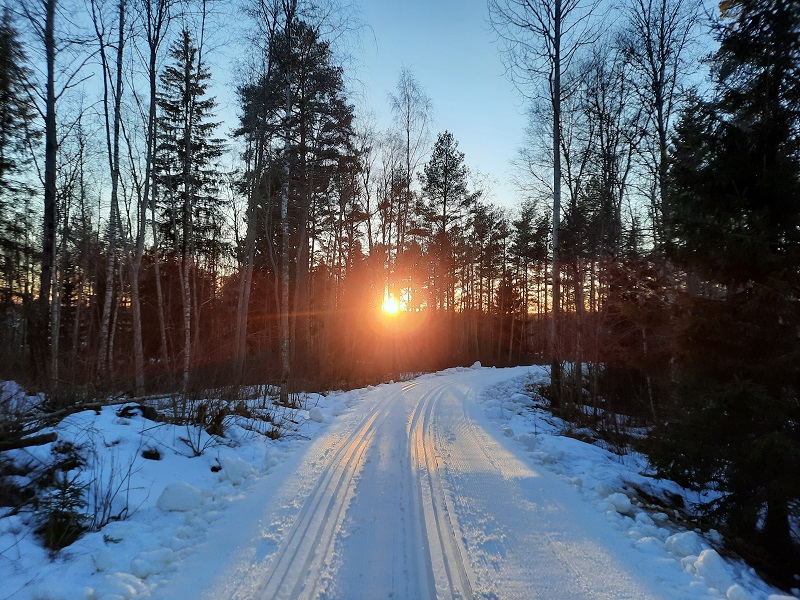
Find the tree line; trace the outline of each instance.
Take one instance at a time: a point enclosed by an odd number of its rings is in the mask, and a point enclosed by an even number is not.
[[[790,528],[800,503],[800,447],[798,265],[800,218],[800,9],[790,0],[725,0],[711,19],[691,0],[633,0],[611,7],[589,0],[488,0],[488,14],[510,74],[529,105],[530,127],[518,159],[520,199],[514,211],[490,203],[491,191],[458,148],[458,132],[432,132],[432,102],[411,71],[403,69],[389,98],[395,124],[381,132],[355,107],[338,41],[349,27],[342,7],[303,0],[262,0],[245,6],[251,53],[241,66],[235,90],[238,118],[233,132],[222,131],[213,90],[214,25],[220,6],[209,0],[86,0],[26,0],[4,7],[0,32],[0,312],[2,376],[35,382],[52,394],[126,390],[133,395],[270,380],[286,404],[297,389],[353,385],[480,360],[487,364],[550,363],[550,405],[564,415],[591,412],[592,425],[612,434],[621,413],[650,428],[647,449],[658,472],[711,495],[707,515],[764,563],[790,564],[797,552]],[[393,317],[379,311],[384,299],[394,298],[402,309]]]
[[[610,435],[618,428],[617,414],[639,414],[649,433],[644,446],[654,471],[699,492],[696,504],[711,524],[722,529],[732,547],[788,584],[800,556],[795,523],[800,505],[800,386],[799,338],[800,141],[800,5],[791,1],[725,0],[708,22],[700,4],[678,0],[635,0],[617,14],[590,0],[490,0],[490,14],[513,78],[533,104],[532,142],[521,155],[534,189],[552,206],[551,248],[553,301],[549,351],[551,374],[550,404],[584,422],[588,404],[591,422]]]

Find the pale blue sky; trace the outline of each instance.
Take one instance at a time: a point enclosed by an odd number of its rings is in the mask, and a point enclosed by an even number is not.
[[[358,116],[365,109],[376,116],[378,130],[386,130],[393,124],[388,95],[395,90],[401,68],[408,67],[431,99],[433,107],[430,148],[437,133],[448,130],[456,137],[468,168],[481,172],[489,178],[488,200],[501,206],[514,207],[518,205],[520,196],[511,182],[512,170],[511,161],[522,143],[526,121],[520,96],[506,75],[499,49],[487,20],[486,0],[351,0],[361,24],[356,35],[360,42],[354,44],[351,37],[340,50],[352,56],[345,66]],[[246,52],[242,38],[210,55],[212,75],[219,86],[213,91],[221,105],[218,112],[228,131],[236,126],[238,107],[235,91],[236,75],[231,66],[241,61],[241,52]],[[240,15],[228,15],[237,20]]]
[[[512,167],[510,163],[522,141],[526,120],[519,95],[505,74],[501,56],[488,23],[486,3],[482,0],[354,0],[361,7],[364,24],[361,50],[356,62],[361,64],[359,77],[364,87],[364,103],[378,116],[378,127],[384,129],[391,124],[388,96],[395,88],[401,68],[408,67],[431,98],[434,111],[432,135],[447,129],[453,133],[469,167],[480,171],[497,180],[497,187],[491,191],[490,201],[509,207],[519,204],[519,195],[510,183]]]

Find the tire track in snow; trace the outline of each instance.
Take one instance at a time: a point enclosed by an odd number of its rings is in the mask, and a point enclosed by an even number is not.
[[[331,552],[336,534],[340,528],[354,491],[354,478],[362,469],[364,453],[371,443],[375,433],[390,411],[391,403],[418,383],[412,382],[405,385],[389,398],[379,403],[365,418],[329,460],[302,506],[290,530],[281,543],[268,568],[269,575],[257,595],[264,600],[311,598],[317,591],[317,584]]]

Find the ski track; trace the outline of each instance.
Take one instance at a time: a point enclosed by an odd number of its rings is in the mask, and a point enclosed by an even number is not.
[[[267,600],[297,599],[314,597],[319,579],[330,556],[335,536],[340,529],[355,488],[354,478],[363,466],[365,452],[370,446],[376,431],[390,413],[392,407],[397,402],[398,394],[394,393],[385,401],[376,406],[345,443],[334,453],[302,507],[293,526],[281,545],[269,568],[269,575],[257,597]],[[416,385],[412,383],[402,387],[400,394]]]
[[[619,544],[603,544],[604,535],[621,535],[594,509],[585,503],[576,489],[552,473],[538,469],[510,439],[487,427],[472,384],[478,381],[485,385],[514,376],[506,370],[491,378],[484,370],[441,374],[371,391],[352,411],[312,445],[270,497],[261,517],[256,514],[253,538],[227,557],[230,568],[208,588],[204,598],[232,598],[253,600],[448,599],[650,599],[671,597],[643,575],[635,552],[619,551]]]

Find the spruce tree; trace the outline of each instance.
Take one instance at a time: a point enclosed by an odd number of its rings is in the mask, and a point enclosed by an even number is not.
[[[220,225],[223,221],[217,192],[222,175],[216,163],[222,152],[222,141],[211,137],[218,124],[212,121],[215,99],[206,95],[210,74],[188,29],[184,28],[169,53],[172,62],[166,66],[160,77],[162,89],[156,100],[161,113],[158,117],[158,135],[155,160],[155,177],[161,194],[162,234],[180,258],[179,270],[181,290],[183,331],[183,392],[188,388],[192,357],[199,338],[201,299],[196,298],[200,276],[195,264],[199,257],[205,258],[207,267],[213,268],[221,255]]]
[[[21,187],[21,181],[10,179],[20,172],[30,159],[28,142],[30,137],[36,135],[33,125],[36,113],[31,97],[27,92],[29,70],[26,66],[27,58],[11,18],[10,12],[6,6],[0,17],[0,201],[10,192],[17,190]]]
[[[25,237],[31,233],[20,229],[17,224],[28,220],[29,199],[24,198],[32,193],[23,175],[31,159],[30,149],[32,140],[41,136],[35,128],[36,109],[26,89],[30,72],[27,66],[27,58],[12,20],[10,11],[6,6],[0,16],[0,285],[2,285],[3,301],[10,300],[11,296],[23,290],[14,290],[14,281],[24,276],[17,271],[22,265],[18,255],[25,252]],[[27,296],[27,284],[24,288]]]
[[[661,443],[655,460],[661,472],[700,489],[715,489],[720,495],[708,505],[712,515],[738,538],[767,550],[771,561],[792,561],[790,514],[800,498],[800,343],[800,306],[800,153],[800,4],[793,0],[728,0],[720,5],[722,13],[717,29],[721,47],[712,59],[717,86],[712,100],[693,99],[678,125],[669,176],[674,251],[673,259],[687,271],[690,284],[684,294],[676,348],[682,384],[677,411],[657,435]]]
[[[189,30],[184,28],[176,42],[171,46],[169,54],[172,62],[166,66],[160,77],[161,87],[157,100],[159,110],[158,123],[158,142],[156,156],[156,177],[161,195],[159,202],[163,219],[161,224],[162,234],[180,253],[196,251],[200,255],[210,260],[216,260],[222,252],[220,225],[223,221],[221,205],[217,193],[223,176],[217,162],[223,151],[222,140],[212,137],[219,123],[212,121],[216,100],[208,95],[210,72],[201,61],[198,49]]]

